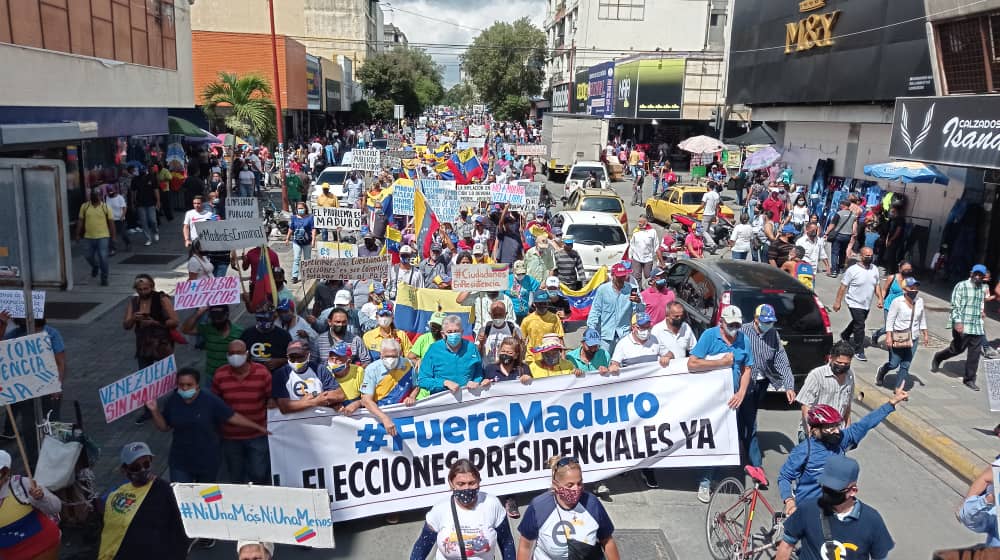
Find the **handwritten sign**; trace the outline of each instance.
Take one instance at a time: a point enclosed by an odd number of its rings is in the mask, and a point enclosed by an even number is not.
[[[460,201],[457,195],[455,181],[423,180],[419,180],[418,184],[428,203],[437,216],[439,221],[443,223],[452,223],[458,218],[460,207]]]
[[[240,220],[206,221],[193,224],[198,234],[198,238],[202,251],[222,251],[234,249],[244,249],[264,245],[267,240],[262,221],[242,219]]]
[[[490,202],[492,197],[491,192],[490,185],[484,184],[459,185],[457,192],[460,204],[467,206],[477,206],[482,202]]]
[[[314,227],[318,229],[335,229],[340,228],[347,231],[356,231],[360,230],[362,223],[362,210],[358,209],[346,208],[316,207],[313,214],[314,222]]]
[[[509,267],[505,264],[461,264],[453,266],[452,274],[453,290],[470,292],[477,291],[502,291],[507,289],[509,285]]]
[[[174,301],[174,308],[178,310],[217,305],[232,305],[240,302],[240,289],[239,278],[235,276],[225,276],[223,277],[211,277],[198,280],[179,282],[175,288]]]
[[[415,132],[414,137],[414,145],[426,145],[428,137],[427,129],[422,128],[418,128]]]
[[[168,394],[176,388],[176,365],[175,358],[173,354],[167,357],[99,389],[99,395],[107,424],[145,406],[146,402]]]
[[[525,211],[537,208],[539,205],[541,190],[543,183],[539,182],[531,182],[524,180],[519,180],[512,183],[523,186],[525,190],[525,201],[524,206],[512,205],[512,210],[521,211]]]
[[[456,144],[456,150],[461,151],[470,148],[469,142],[467,141],[458,141]]]
[[[375,256],[373,257],[341,258],[319,258],[303,261],[300,266],[302,278],[317,278],[351,280],[368,280],[388,277],[389,261],[389,256]]]
[[[0,290],[0,311],[7,311],[14,318],[26,318],[26,313],[23,290]],[[46,291],[32,291],[33,314],[35,319],[40,319],[44,318],[44,308],[46,295]]]
[[[247,485],[174,483],[172,487],[187,536],[191,538],[262,541],[320,548],[334,548],[333,528],[329,495],[325,490]]]
[[[543,144],[516,144],[514,147],[514,154],[521,156],[545,156],[547,153],[547,147]]]
[[[397,182],[393,187],[392,210],[393,214],[399,216],[414,216],[414,208],[415,186],[411,184],[407,185]]]
[[[399,150],[402,146],[402,139],[398,136],[394,135],[387,138],[387,150]]]
[[[468,141],[469,147],[479,149],[485,147],[486,140],[485,137],[470,137]]]
[[[318,241],[316,245],[316,256],[322,258],[354,258],[357,254],[357,247],[353,243],[335,242],[328,242]]]
[[[0,342],[0,405],[7,405],[61,391],[62,389],[51,340],[47,333],[42,332]]]
[[[469,125],[469,137],[485,137],[485,127],[482,125]]]
[[[377,149],[356,149],[352,151],[354,159],[352,165],[354,169],[372,172],[377,172],[381,170],[381,165],[380,161],[381,151]]]
[[[260,220],[259,209],[259,205],[257,199],[253,197],[230,197],[225,199],[225,220],[238,220],[242,219],[253,220]]]
[[[525,186],[518,184],[503,184],[495,183],[490,185],[491,195],[491,202],[503,204],[509,204],[515,207],[524,207],[526,202],[525,197]]]
[[[1000,360],[988,359],[983,361],[984,370],[986,381],[989,404],[991,412],[1000,412]]]

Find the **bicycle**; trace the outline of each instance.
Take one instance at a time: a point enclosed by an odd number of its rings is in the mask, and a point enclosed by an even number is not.
[[[778,544],[782,540],[785,515],[782,511],[775,511],[760,491],[768,486],[766,475],[760,467],[746,466],[745,471],[754,481],[753,489],[745,489],[742,482],[732,477],[722,480],[713,493],[709,503],[706,521],[706,534],[708,547],[713,557],[718,560],[756,560],[765,556],[773,559]],[[759,531],[753,532],[756,509],[761,503],[767,511],[771,518],[758,521]]]

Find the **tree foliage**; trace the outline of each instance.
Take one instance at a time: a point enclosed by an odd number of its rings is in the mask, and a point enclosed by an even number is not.
[[[528,97],[540,94],[544,74],[544,67],[546,38],[544,32],[524,17],[512,23],[497,22],[480,33],[462,56],[462,64],[485,103],[489,105],[496,116],[502,119],[523,119],[530,106]]]
[[[426,52],[416,49],[398,47],[367,59],[356,75],[369,96],[368,105],[375,118],[393,119],[393,105],[398,104],[404,105],[407,115],[416,115],[422,113],[425,107],[437,103],[443,95],[442,74],[440,69]]]
[[[460,82],[447,91],[442,99],[441,104],[453,107],[465,107],[478,103],[479,97],[474,86],[468,82]]]
[[[239,75],[232,73],[220,72],[216,81],[209,84],[203,89],[202,96],[204,100],[203,110],[208,118],[214,120],[220,118],[220,108],[224,107],[228,109],[222,119],[226,126],[237,136],[252,136],[263,142],[273,141],[276,129],[276,108],[271,98],[272,90],[269,81],[256,74]]]

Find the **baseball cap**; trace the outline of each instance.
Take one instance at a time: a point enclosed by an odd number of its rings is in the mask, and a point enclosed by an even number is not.
[[[387,316],[392,317],[393,313],[390,309],[381,308],[376,311],[376,316]]]
[[[526,263],[522,260],[518,260],[513,263],[513,272],[516,274],[522,274],[526,273]]]
[[[544,209],[543,208],[539,208],[535,213],[536,217],[541,217],[545,216],[546,213]]]
[[[287,298],[283,298],[278,302],[277,311],[288,311],[293,310],[294,306],[293,302]]]
[[[546,352],[552,350],[565,348],[558,334],[551,333],[543,336],[541,344],[537,347],[533,349],[534,352],[539,353]]]
[[[340,290],[335,294],[334,304],[339,306],[340,305],[347,305],[351,302],[352,298],[352,293],[348,290]]]
[[[618,277],[627,277],[629,274],[628,270],[622,263],[617,263],[611,267],[611,271],[613,276]]]
[[[0,469],[6,468],[10,468],[12,463],[12,459],[9,453],[5,451],[0,450]]]
[[[664,269],[654,266],[651,270],[649,274],[650,277],[654,277],[659,276],[666,274],[667,271],[664,267]]]
[[[481,215],[477,215],[475,218],[475,222],[480,223],[484,223],[486,219],[486,217]]]
[[[149,447],[145,442],[132,442],[124,445],[121,451],[120,456],[121,464],[131,464],[140,458],[146,456],[154,456]],[[9,467],[10,458],[8,454],[7,458]],[[2,467],[2,461],[0,461],[0,467]]]
[[[534,301],[537,303],[550,303],[550,298],[549,293],[545,290],[540,290],[535,292],[534,297]]]
[[[598,345],[602,343],[602,339],[600,335],[599,331],[593,328],[588,328],[585,332],[583,336],[583,343],[588,346],[593,346]]]
[[[373,281],[369,288],[369,293],[374,293],[380,295],[384,293],[385,291],[384,285],[378,281]]]
[[[329,354],[336,355],[342,357],[350,357],[350,348],[345,342],[341,341],[330,346]]]
[[[442,246],[439,242],[435,242],[431,244],[431,251],[442,251]]]
[[[633,315],[632,322],[635,325],[642,327],[646,327],[651,325],[652,323],[650,316],[644,312],[641,312]]]
[[[774,308],[768,304],[760,304],[755,311],[755,317],[762,323],[773,323],[777,320]]]
[[[553,237],[558,237],[562,236],[563,233],[562,228],[557,226],[552,228],[552,233]]]
[[[971,273],[974,274],[978,273],[984,275],[988,273],[988,270],[985,265],[981,264],[977,264],[972,267]]]
[[[472,253],[475,254],[480,255],[485,253],[485,248],[483,244],[481,243],[477,243],[473,246]]]
[[[784,234],[795,234],[797,231],[795,227],[791,224],[787,224],[782,228],[781,233]]]
[[[402,254],[413,254],[413,251],[414,252],[412,247],[408,245],[403,245],[399,248],[399,252],[402,256]]]
[[[904,284],[905,287],[910,287],[919,286],[921,282],[917,279],[913,277],[909,277],[905,279]]]
[[[439,325],[439,326],[443,324],[443,321],[447,314],[439,311],[432,314],[432,315],[428,322],[428,325],[433,324]]]
[[[741,310],[737,306],[729,305],[723,309],[721,316],[722,322],[726,324],[737,323],[737,322],[742,323],[743,319]]]
[[[570,244],[572,245],[575,241],[575,240],[574,236],[570,235],[567,235],[563,236],[562,240],[564,244]]]
[[[839,491],[844,490],[859,479],[860,469],[858,462],[852,458],[840,455],[831,455],[827,460],[822,473],[818,480],[819,484],[824,487]]]
[[[552,287],[559,288],[560,286],[560,282],[558,278],[554,276],[551,276],[546,279],[545,283],[545,287],[548,288]]]
[[[244,547],[254,545],[259,545],[267,551],[269,555],[273,556],[274,552],[274,544],[270,542],[260,541],[237,541],[237,553],[239,553]]]

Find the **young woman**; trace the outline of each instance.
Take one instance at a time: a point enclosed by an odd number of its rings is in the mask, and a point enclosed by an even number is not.
[[[739,224],[734,227],[730,235],[731,257],[735,260],[747,260],[752,249],[753,239],[755,234],[753,228],[749,223],[749,214],[744,212],[740,214]]]
[[[898,367],[895,385],[895,389],[905,389],[909,368],[918,346],[918,335],[922,335],[922,340],[925,345],[929,342],[923,299],[918,294],[920,282],[911,276],[904,278],[902,297],[896,297],[889,308],[885,324],[888,332],[886,343],[889,353],[889,360],[877,370],[876,384],[882,386],[886,374]]]
[[[796,196],[794,204],[791,210],[791,222],[797,230],[797,235],[801,235],[807,222],[809,221],[809,211],[805,194],[800,193]]]
[[[213,277],[214,266],[207,256],[205,256],[200,247],[200,243],[196,240],[190,245],[189,252],[189,259],[187,265],[189,281],[204,279]]]
[[[299,281],[299,272],[302,259],[310,260],[312,247],[314,243],[314,218],[308,214],[308,206],[302,201],[296,203],[295,215],[291,219],[285,242],[292,241],[293,254],[292,283],[296,285]]]
[[[427,514],[423,530],[412,548],[410,560],[425,560],[431,551],[435,552],[434,559],[439,560],[467,559],[472,560],[515,560],[515,545],[505,513],[498,499],[479,490],[481,479],[480,473],[468,459],[460,459],[452,464],[448,476],[449,485],[452,491],[446,500],[432,507]]]
[[[899,272],[891,275],[885,279],[882,291],[885,295],[878,306],[883,309],[884,319],[886,319],[890,308],[895,299],[903,294],[903,286],[906,279],[913,276],[913,271],[912,264],[904,260],[899,263],[898,268]],[[884,324],[871,335],[871,345],[877,347],[879,338],[886,333],[886,326]]]
[[[702,239],[701,224],[695,224],[690,226],[689,227],[689,231],[685,239],[685,247],[688,258],[699,259],[703,257],[704,247],[704,243]]]
[[[517,560],[545,560],[557,558],[605,558],[609,560],[619,560],[620,556],[613,536],[614,526],[604,507],[596,496],[583,490],[582,470],[577,458],[556,456],[549,460],[552,476],[552,489],[535,498],[528,507],[518,528],[520,536],[517,552]]]

